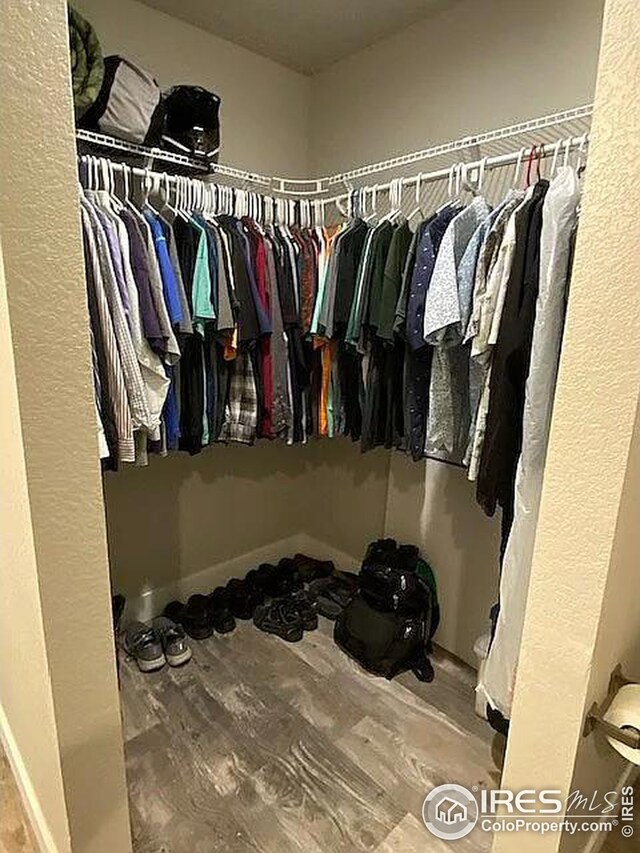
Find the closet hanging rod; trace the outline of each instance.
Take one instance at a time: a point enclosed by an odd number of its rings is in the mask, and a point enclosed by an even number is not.
[[[542,145],[525,147],[516,151],[463,163],[466,174],[476,172],[481,169],[488,170],[517,163],[519,159],[524,164],[526,154],[534,147],[541,159],[558,153],[559,159],[571,151],[586,146],[590,136],[586,133],[579,136],[570,137]],[[450,167],[391,180],[382,184],[366,185],[334,196],[326,197],[316,201],[324,205],[338,202],[349,199],[354,192],[364,191],[388,192],[394,185],[403,187],[415,184],[419,179],[421,183],[430,183],[449,178],[455,174],[456,164]]]
[[[464,177],[471,175],[471,182],[475,183],[478,176],[488,170],[524,162],[527,154],[533,147],[527,146],[507,153],[474,161],[455,164],[450,167],[391,180],[383,184],[363,185],[356,189],[329,197],[318,199],[298,199],[299,203],[324,211],[327,205],[340,203],[354,197],[354,193],[379,192],[388,192],[394,187],[402,189],[418,182],[425,184],[456,177],[456,169],[463,165],[465,172]],[[588,145],[589,135],[585,133],[579,136],[564,138],[534,147],[540,159],[551,156],[560,160],[565,158],[576,149],[582,150]],[[132,167],[119,162],[109,161],[111,168],[116,171],[123,171],[126,167],[134,175],[141,178],[150,177],[159,182],[168,182],[173,184],[184,180],[201,183],[207,186],[214,186],[214,182],[174,175],[138,167]],[[275,202],[280,201],[284,204],[295,205],[296,200],[275,198]]]
[[[264,175],[239,169],[223,164],[210,164],[208,170],[193,159],[157,148],[151,148],[80,129],[76,133],[78,141],[151,159],[160,159],[166,162],[206,172],[208,176],[221,176],[267,188],[284,195],[312,198],[319,198],[333,186],[341,184],[347,185],[353,180],[441,156],[453,154],[520,135],[528,134],[577,121],[587,121],[594,111],[591,103],[571,109],[566,110],[474,135],[470,135],[442,144],[370,164],[345,172],[323,177],[306,179]]]

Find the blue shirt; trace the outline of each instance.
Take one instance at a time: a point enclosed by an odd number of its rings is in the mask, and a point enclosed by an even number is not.
[[[174,327],[183,321],[183,312],[178,290],[178,285],[175,273],[169,254],[164,231],[157,217],[150,210],[144,210],[144,216],[151,229],[162,278],[165,301],[171,323]]]

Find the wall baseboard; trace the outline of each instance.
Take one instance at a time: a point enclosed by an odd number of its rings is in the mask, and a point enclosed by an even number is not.
[[[338,550],[304,533],[300,533],[274,542],[224,562],[216,564],[196,573],[180,578],[168,585],[147,590],[137,597],[128,599],[126,607],[126,618],[147,621],[161,613],[166,604],[175,599],[184,600],[194,593],[210,593],[215,587],[225,584],[231,577],[243,577],[250,568],[264,562],[276,562],[284,556],[291,556],[299,552],[321,559],[330,559],[340,568],[352,568],[360,563],[362,556],[354,557]]]
[[[0,740],[11,768],[30,824],[41,853],[59,853],[52,834],[36,793],[31,782],[30,778],[4,709],[0,703]]]

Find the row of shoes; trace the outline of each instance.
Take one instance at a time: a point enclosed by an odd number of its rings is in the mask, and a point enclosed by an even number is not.
[[[275,565],[265,563],[249,571],[244,578],[231,578],[225,586],[220,586],[208,594],[193,594],[186,602],[172,601],[164,608],[164,616],[183,627],[188,636],[196,640],[208,639],[215,632],[223,634],[234,630],[237,620],[256,620],[258,626],[273,625],[275,617],[274,602],[280,602],[279,611],[283,611],[284,598],[303,593],[305,583],[330,574],[334,569],[333,562],[319,561],[298,553],[294,558],[283,558]],[[300,612],[300,619],[304,610],[307,624],[311,624],[308,612],[309,602],[299,595],[287,605],[289,616],[296,607]],[[281,617],[282,624],[291,622]]]
[[[334,621],[358,589],[358,576],[348,572],[337,571],[331,561],[321,561],[298,553],[292,558],[283,558],[275,565],[265,563],[250,571],[242,579],[234,578],[207,594],[194,594],[185,602],[174,600],[165,607],[163,614],[150,624],[138,622],[130,624],[125,632],[124,649],[135,659],[141,671],[150,672],[160,668],[166,662],[175,667],[191,659],[191,650],[187,637],[199,641],[211,637],[214,632],[224,634],[235,630],[237,620],[251,620],[259,630],[275,635],[288,642],[298,642],[306,632],[318,628],[318,613]]]

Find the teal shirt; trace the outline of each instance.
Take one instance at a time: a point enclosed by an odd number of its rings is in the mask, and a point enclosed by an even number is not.
[[[200,335],[204,337],[204,324],[215,320],[215,312],[211,300],[211,291],[212,283],[210,270],[207,237],[203,227],[192,218],[191,222],[198,230],[200,235],[198,245],[194,269],[192,287],[193,318],[194,326]]]

